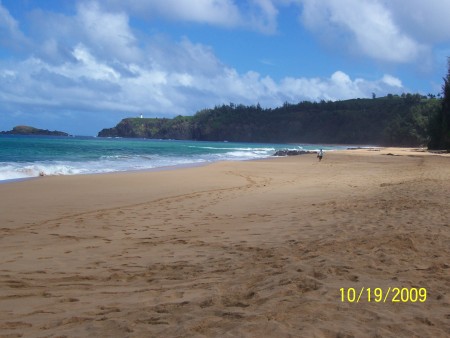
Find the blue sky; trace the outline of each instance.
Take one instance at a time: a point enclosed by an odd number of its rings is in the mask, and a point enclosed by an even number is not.
[[[106,0],[0,0],[0,130],[10,130],[14,125],[25,124],[47,129],[56,129],[79,135],[96,135],[101,128],[113,126],[123,118],[142,114],[147,117],[169,117],[194,114],[198,110],[225,103],[259,104],[263,107],[275,107],[287,102],[334,100],[404,93],[438,94],[447,71],[447,58],[450,54],[450,1],[434,0],[389,0]]]

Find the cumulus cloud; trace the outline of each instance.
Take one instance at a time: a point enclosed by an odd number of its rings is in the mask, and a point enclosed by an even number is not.
[[[405,31],[401,29],[396,21],[391,8],[384,2],[376,0],[304,0],[301,18],[304,25],[326,39],[334,39],[334,45],[348,47],[355,46],[359,52],[370,57],[383,61],[400,63],[416,61],[426,50],[426,46],[420,43]],[[412,12],[409,4],[408,4],[408,13]]]
[[[401,80],[397,78],[387,74],[385,74],[382,79],[381,81],[387,85],[393,87],[402,88],[403,86]]]
[[[270,0],[251,0],[250,5],[251,5],[249,13],[245,14],[246,18],[247,16],[251,19],[246,21],[252,28],[256,29],[265,33],[271,34],[277,32],[277,24],[278,10],[274,3]]]
[[[0,0],[0,45],[6,46],[8,48],[21,49],[24,45],[28,45],[28,41],[25,36],[20,30],[18,22],[13,18],[8,10],[3,6]]]
[[[172,67],[167,64],[160,64],[155,62],[138,64],[126,63],[120,65],[134,76],[128,76],[115,70],[110,64],[95,57],[85,45],[79,44],[72,51],[75,61],[57,65],[47,63],[40,59],[30,58],[18,64],[10,65],[10,69],[5,69],[4,64],[0,88],[2,102],[30,104],[51,107],[83,107],[94,111],[109,110],[125,110],[131,113],[145,112],[156,116],[182,114],[191,114],[202,108],[212,106],[218,103],[237,102],[247,104],[259,102],[265,106],[277,106],[286,101],[293,102],[304,100],[333,100],[369,96],[373,92],[384,94],[390,91],[398,92],[401,88],[401,81],[390,75],[386,75],[377,81],[368,81],[361,79],[351,79],[349,75],[341,71],[334,72],[329,78],[286,78],[276,81],[271,78],[252,71],[241,74],[234,69],[221,64],[207,47],[184,40],[173,45],[173,50],[178,49],[186,54],[204,52],[203,60],[207,65],[204,72],[189,69],[188,63]]]
[[[35,12],[32,16],[34,28],[34,47],[28,56],[21,60],[0,61],[0,110],[12,114],[24,111],[45,113],[45,120],[52,116],[70,116],[72,111],[104,116],[120,112],[122,117],[143,113],[147,116],[174,116],[180,114],[192,114],[201,109],[223,103],[260,104],[264,107],[275,107],[287,102],[296,102],[304,100],[334,100],[358,97],[370,97],[372,93],[383,95],[389,92],[398,93],[403,89],[401,81],[388,74],[375,81],[352,77],[342,71],[337,71],[326,77],[286,77],[278,80],[254,71],[241,72],[221,61],[210,46],[194,42],[187,38],[176,41],[159,35],[149,36],[139,42],[135,35],[139,34],[131,28],[128,15],[120,8],[107,10],[94,2],[82,2],[76,9],[75,15],[69,15]],[[269,27],[276,18],[277,12],[274,2],[267,0],[253,0],[252,6],[257,6],[263,13],[257,18],[268,17],[267,21],[263,21],[263,26]],[[217,9],[228,10],[233,15],[234,2],[223,0],[203,0],[209,5]],[[9,19],[7,25],[9,34],[20,34],[17,23],[7,11],[0,14]],[[161,1],[129,1],[135,6],[163,6]],[[159,12],[163,8],[151,7]]]
[[[341,71],[336,71],[328,78],[287,78],[283,79],[277,88],[280,96],[284,95],[287,101],[295,101],[295,99],[316,101],[319,100],[336,100],[369,97],[373,92],[380,96],[390,92],[397,93],[404,88],[396,86],[401,81],[390,75],[386,75],[382,78],[377,80],[371,81],[360,78],[353,79],[347,74]],[[387,77],[392,80],[389,84],[385,79]]]
[[[435,44],[450,40],[450,22],[448,19],[448,13],[450,13],[450,2],[439,0],[409,0],[407,6],[409,10],[405,10],[405,2],[402,0],[391,0],[385,4],[391,9],[393,17],[401,29],[407,32],[423,43]]]
[[[399,87],[393,76],[377,82],[369,82],[359,79],[352,80],[348,75],[340,71],[333,73],[329,79],[311,78],[287,78],[277,81],[253,71],[240,74],[237,70],[222,63],[215,55],[213,49],[185,38],[177,42],[158,36],[148,40],[146,46],[138,46],[126,14],[101,11],[98,4],[81,4],[74,17],[66,18],[66,30],[76,32],[79,42],[67,48],[67,57],[57,64],[43,57],[33,56],[21,62],[2,66],[5,81],[0,84],[3,94],[2,101],[19,101],[17,92],[28,98],[23,102],[52,106],[75,106],[79,101],[94,110],[109,109],[126,109],[131,112],[145,111],[155,114],[190,114],[203,107],[230,101],[252,104],[258,101],[268,106],[275,106],[286,101],[333,99],[367,96],[382,85],[386,87]],[[63,36],[53,35],[51,39],[44,38],[44,50],[59,50],[64,41]],[[267,1],[258,0],[260,6],[267,6],[269,12],[273,10]]]
[[[96,2],[90,2],[79,5],[76,18],[77,22],[77,27],[81,28],[86,38],[91,46],[95,46],[99,53],[104,54],[113,54],[121,60],[130,61],[135,61],[140,58],[140,51],[137,47],[137,40],[132,32],[128,22],[128,16],[124,13],[114,13],[103,11]]]
[[[127,1],[117,0],[105,0],[103,3],[106,8],[110,8],[124,10],[149,20],[162,17],[178,21],[192,22],[222,27],[233,28],[239,27],[254,30],[268,34],[272,34],[276,32],[278,11],[277,7],[278,1],[268,0],[248,0],[244,1],[224,0],[167,0],[163,1],[157,0],[131,0]]]
[[[157,0],[131,0],[127,1],[117,0],[105,0],[103,3],[109,8],[124,10],[129,11],[136,15],[151,19],[161,16],[175,20],[190,21],[194,22],[211,24],[220,26],[231,27],[237,25],[241,20],[239,9],[232,0],[167,0],[163,1]]]

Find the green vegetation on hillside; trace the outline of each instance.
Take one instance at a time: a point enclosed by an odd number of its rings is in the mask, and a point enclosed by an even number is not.
[[[431,139],[428,145],[429,149],[445,149],[450,151],[450,57],[448,60],[448,72],[446,78],[444,78],[444,84],[442,88],[444,96],[439,111],[430,118],[430,122],[429,129]]]
[[[186,139],[215,141],[282,142],[350,144],[371,144],[405,146],[415,146],[426,145],[429,141],[429,132],[430,118],[436,115],[441,106],[441,100],[433,97],[428,98],[417,94],[404,94],[400,96],[390,94],[386,97],[367,99],[356,99],[341,101],[301,102],[297,104],[286,103],[281,107],[273,109],[263,109],[259,105],[249,106],[230,104],[202,110],[189,117],[179,116],[173,119],[144,118],[128,118],[121,121],[116,127],[102,130],[98,136],[103,137],[136,137],[166,139]]]
[[[125,118],[113,128],[104,129],[98,133],[98,137],[118,137],[216,141],[291,143],[366,144],[392,146],[427,146],[431,149],[450,151],[450,58],[448,58],[448,75],[443,79],[443,98],[429,94],[428,97],[417,94],[388,95],[377,99],[375,95],[371,99],[355,99],[338,101],[302,102],[295,104],[285,103],[281,107],[264,109],[259,104],[250,106],[238,105],[232,103],[198,111],[194,116],[178,116],[174,118]],[[21,125],[0,134],[31,135],[68,136],[65,132],[40,129]]]
[[[42,129],[34,128],[35,127],[20,125],[22,126],[17,126],[12,129],[12,130],[8,131],[4,131],[0,132],[0,134],[22,135],[34,135],[55,136],[70,136],[67,133],[59,131],[51,131]]]
[[[359,99],[331,102],[302,102],[298,104],[284,104],[281,108],[263,110],[258,107],[231,106],[223,106],[195,114],[196,125],[195,132],[196,139],[223,140],[237,141],[241,140],[250,141],[321,143],[360,144],[419,145],[427,143],[427,125],[430,110],[437,106],[437,100],[429,100],[417,95],[408,94],[403,97],[390,96],[385,98],[373,99]]]
[[[179,116],[173,119],[144,119],[130,118],[122,120],[116,127],[102,130],[97,136],[104,137],[135,137],[169,139],[186,139],[216,141],[275,142],[349,144],[373,144],[391,146],[421,146],[428,145],[429,149],[445,149],[450,152],[450,57],[448,63],[448,72],[443,85],[443,100],[431,94],[427,97],[416,94],[389,95],[377,99],[374,94],[372,99],[356,99],[341,101],[301,102],[297,104],[286,103],[281,107],[273,109],[262,109],[259,104],[255,106],[249,106],[230,104],[202,110],[191,117]]]
[[[127,118],[122,120],[116,127],[104,129],[98,133],[98,137],[116,137],[139,138],[166,139],[171,139],[188,140],[193,138],[192,129],[192,121],[193,117],[187,116],[185,117],[179,116],[173,119],[163,118]]]

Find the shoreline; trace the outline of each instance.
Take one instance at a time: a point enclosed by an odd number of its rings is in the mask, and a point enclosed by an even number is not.
[[[195,167],[206,166],[215,162],[196,162],[192,163],[189,163],[157,167],[144,169],[128,170],[107,172],[91,173],[80,173],[74,174],[48,175],[28,177],[19,178],[3,180],[0,180],[0,184],[14,183],[17,182],[32,180],[40,179],[44,177],[56,177],[75,176],[98,175],[118,174],[123,173],[132,173],[149,172],[168,171],[181,169]]]
[[[233,160],[218,160],[214,161],[196,162],[172,165],[151,168],[130,170],[117,171],[94,173],[63,174],[59,175],[49,175],[28,177],[0,180],[0,184],[7,184],[31,180],[40,179],[43,177],[68,176],[104,175],[107,174],[133,173],[146,172],[152,172],[176,170],[187,168],[202,166],[207,166],[213,163],[222,162],[236,162]],[[441,155],[445,156],[450,153],[437,151],[430,151],[426,148],[410,147],[392,147],[370,146],[361,146],[353,147],[349,146],[345,149],[338,149],[324,150],[325,153],[330,152],[345,152],[350,151],[354,152],[361,151],[364,153],[370,151],[383,153],[383,151],[388,152],[384,155],[389,155],[393,151],[399,153],[398,155],[411,155],[415,154],[418,155],[422,154],[433,155]],[[282,158],[285,156],[271,156],[254,159],[236,160],[237,162],[246,161],[257,161],[275,158]],[[296,156],[302,156],[307,154],[303,154],[301,155],[293,155]],[[338,146],[336,145],[327,145],[330,146]],[[312,153],[315,151],[309,151]]]
[[[350,150],[327,152],[320,163],[313,154],[243,161],[228,161],[177,170],[126,172],[90,175],[51,176],[9,184],[0,184],[0,291],[0,336],[104,336],[113,337],[136,336],[322,336],[445,337],[450,331],[448,321],[450,301],[450,221],[448,195],[450,188],[450,156],[424,153],[408,149],[384,148],[380,151]],[[384,302],[368,301],[366,292],[361,302],[342,301],[339,289],[380,289],[385,293],[394,287],[410,289],[426,289],[427,301]]]

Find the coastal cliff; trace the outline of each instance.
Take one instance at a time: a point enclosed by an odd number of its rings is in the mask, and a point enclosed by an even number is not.
[[[161,118],[125,118],[113,128],[104,129],[98,133],[98,137],[137,137],[142,138],[219,141],[291,143],[367,144],[373,144],[391,146],[417,146],[426,145],[429,140],[429,120],[440,108],[441,100],[422,96],[418,94],[403,94],[402,96],[390,95],[381,98],[367,99],[356,99],[341,101],[301,102],[297,104],[284,103],[283,107],[264,109],[259,106],[247,106],[234,104],[218,106],[212,109],[205,109],[198,112],[193,116],[179,116],[173,119]]]
[[[192,117],[187,117],[179,116],[173,119],[161,118],[127,118],[118,123],[115,127],[103,129],[98,133],[98,137],[116,137],[139,138],[164,139],[173,139],[186,140],[193,139]]]
[[[34,135],[53,136],[69,136],[69,134],[61,131],[53,131],[41,129],[36,128],[29,126],[20,125],[13,128],[12,130],[8,131],[4,131],[0,132],[0,134],[13,135]]]

